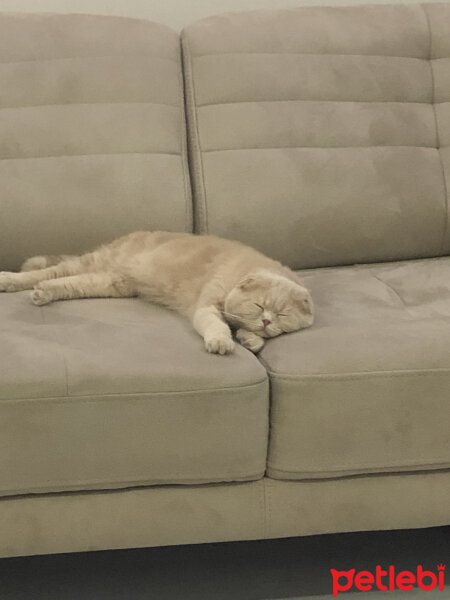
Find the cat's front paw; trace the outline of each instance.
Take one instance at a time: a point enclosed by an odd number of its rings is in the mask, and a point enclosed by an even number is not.
[[[45,289],[38,284],[31,293],[31,302],[37,306],[41,306],[50,303],[52,300],[51,291]]]
[[[234,343],[231,337],[223,335],[221,336],[214,336],[205,338],[205,347],[208,352],[223,355],[233,352],[234,348]]]
[[[248,349],[254,353],[256,353],[260,351],[264,345],[264,339],[252,332],[242,329],[238,329],[236,332],[236,338],[242,346]]]
[[[14,280],[15,273],[5,272],[0,272],[0,292],[13,292],[18,290],[18,289]]]

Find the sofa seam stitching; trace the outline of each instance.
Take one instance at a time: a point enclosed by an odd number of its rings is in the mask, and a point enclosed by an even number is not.
[[[389,265],[393,265],[397,267],[402,266],[407,262],[410,263],[416,263],[427,264],[431,261],[435,262],[437,261],[448,262],[450,258],[449,256],[436,256],[433,255],[419,258],[396,259],[391,261],[382,261],[380,260],[369,263],[354,263],[338,264],[331,266],[318,266],[296,269],[297,274],[301,274],[301,277],[305,278],[309,277],[317,272],[321,273],[339,270],[347,273],[357,271],[367,272],[381,268],[389,268]]]
[[[348,57],[387,58],[426,61],[428,60],[426,56],[422,57],[378,54],[351,53],[317,52],[269,52],[247,51],[242,51],[238,52],[209,52],[191,56],[194,60],[204,58],[222,56],[234,56],[275,55],[286,56],[284,55],[303,56],[319,56],[332,57],[339,56]]]
[[[272,523],[272,500],[270,482],[267,476],[264,480],[264,486],[266,495],[267,493],[266,502],[266,520],[265,539],[269,539],[271,537]]]
[[[165,56],[165,57],[154,54],[133,53],[127,54],[116,54],[96,55],[96,54],[81,56],[57,57],[38,58],[34,59],[0,61],[0,66],[5,65],[12,65],[32,63],[40,63],[60,61],[92,61],[104,59],[121,59],[125,58],[130,59],[134,59],[139,58],[165,61],[178,64],[177,58],[172,59]]]
[[[245,472],[240,473],[235,471],[223,472],[219,475],[216,474],[205,477],[210,481],[205,482],[204,478],[196,476],[191,478],[187,477],[174,482],[167,482],[166,479],[180,475],[185,475],[185,471],[173,472],[168,478],[157,479],[158,483],[153,483],[147,479],[126,481],[115,481],[98,479],[79,481],[70,483],[61,481],[54,482],[49,486],[36,486],[24,488],[20,488],[20,491],[0,490],[0,503],[3,498],[31,493],[59,493],[55,488],[66,486],[73,489],[61,491],[65,492],[72,491],[88,491],[83,489],[84,486],[95,485],[103,485],[107,484],[121,487],[106,488],[106,490],[118,490],[137,487],[150,487],[163,486],[205,485],[217,483],[234,483],[233,479],[226,481],[219,481],[224,477],[237,477],[242,478],[235,483],[252,483],[261,481],[263,475],[260,470],[257,474],[249,474]],[[89,491],[106,491],[102,488],[97,488]],[[188,479],[190,483],[182,483]],[[41,492],[38,490],[50,490]],[[198,483],[194,483],[197,479]],[[76,489],[82,487],[81,489]]]
[[[427,24],[429,41],[428,58],[428,62],[430,70],[432,89],[432,96],[431,103],[433,110],[436,133],[436,141],[437,145],[436,149],[438,153],[441,169],[444,192],[445,208],[445,218],[441,243],[439,246],[438,252],[442,255],[444,251],[447,236],[449,215],[448,212],[448,190],[445,170],[442,158],[440,137],[437,114],[435,104],[435,81],[433,65],[433,43],[432,30],[429,15],[425,5],[422,3],[420,6],[423,12]]]
[[[36,104],[12,105],[11,106],[5,105],[0,107],[0,112],[10,110],[18,110],[51,107],[61,107],[84,106],[120,105],[150,105],[161,106],[178,110],[178,103],[174,104],[163,102],[157,102],[150,100],[145,101],[141,100],[134,101],[130,100],[122,101],[124,100],[109,100],[107,101],[88,101],[70,102],[64,103],[60,102]]]
[[[407,104],[420,105],[424,107],[430,107],[430,102],[422,101],[382,100],[343,100],[323,99],[323,100],[291,98],[292,99],[262,100],[245,100],[241,101],[237,100],[227,101],[229,102],[208,103],[200,105],[199,110],[205,107],[235,104],[246,104],[254,102],[256,104],[260,102],[265,103],[287,103],[298,102],[316,104],[327,103],[344,104],[348,103],[361,104],[380,104],[384,105],[389,104]],[[450,103],[450,99],[446,101],[438,102],[435,104],[443,104]],[[0,108],[0,110],[6,110],[6,108]],[[19,108],[27,108],[25,107],[16,107]]]
[[[195,218],[194,219],[194,229],[195,233],[209,233],[208,212],[206,198],[203,161],[198,123],[196,93],[192,61],[192,55],[190,50],[189,35],[185,30],[182,35],[182,54],[187,60],[183,61],[184,67],[186,97],[187,113],[188,121],[191,120],[194,129],[193,135],[189,135],[189,141],[192,151],[192,181],[194,192],[194,200],[193,204],[198,214],[198,229],[201,231],[196,231]],[[198,179],[199,185],[197,191],[195,183]]]
[[[331,380],[338,379],[342,381],[366,378],[380,378],[384,377],[388,379],[393,379],[397,377],[407,377],[412,376],[417,377],[424,376],[430,376],[441,373],[446,374],[450,374],[450,368],[438,368],[426,370],[402,370],[361,372],[349,373],[316,373],[300,375],[291,375],[287,373],[279,373],[272,371],[268,371],[268,375],[273,379],[292,381],[305,381],[327,379]]]
[[[384,104],[388,103],[393,104],[413,104],[417,105],[430,104],[430,102],[426,102],[422,100],[389,100],[385,101],[381,100],[365,100],[343,99],[306,99],[302,98],[288,99],[272,98],[274,99],[231,100],[218,102],[208,102],[196,105],[198,109],[205,107],[238,104],[252,104],[286,102],[314,102],[345,103]],[[440,102],[438,104],[448,103],[446,102]]]
[[[43,401],[74,400],[78,402],[95,402],[103,399],[118,398],[131,398],[144,399],[150,396],[158,396],[196,394],[227,393],[230,391],[239,391],[267,384],[268,378],[264,379],[251,384],[247,384],[239,386],[231,386],[219,388],[205,388],[182,390],[155,391],[128,393],[127,392],[121,393],[120,392],[103,394],[83,394],[52,396],[48,396],[16,398],[0,398],[0,407],[2,403],[36,402]]]
[[[4,158],[0,157],[0,162],[3,162],[19,160],[35,160],[76,158],[85,157],[108,156],[153,156],[157,155],[168,156],[177,156],[182,158],[182,152],[165,152],[155,151],[137,152],[131,151],[133,152],[109,152],[85,153],[63,154],[49,155],[29,156],[7,157]]]
[[[0,106],[0,114],[2,111],[15,110],[25,110],[30,109],[52,107],[69,108],[73,106],[85,106],[118,105],[130,105],[134,107],[135,105],[152,106],[159,106],[176,110],[178,110],[178,104],[172,104],[164,102],[158,102],[151,100],[116,100],[118,101],[109,100],[107,101],[101,101],[97,102],[87,101],[70,102],[66,103],[59,102],[46,104],[20,105],[14,106]]]
[[[266,509],[265,488],[264,479],[263,477],[261,484],[262,487],[260,488],[259,493],[257,489],[255,493],[258,493],[258,502],[260,515],[259,518],[261,531],[257,533],[262,536],[264,540],[266,537]]]
[[[188,160],[187,143],[186,107],[184,83],[182,63],[182,49],[180,43],[179,48],[179,61],[178,78],[180,102],[180,113],[181,155],[185,202],[185,231],[189,230],[189,232],[194,231],[193,227],[192,192],[190,178],[189,179],[189,186],[187,179]]]
[[[376,472],[383,472],[383,469],[409,469],[420,470],[421,467],[427,467],[436,464],[438,468],[448,468],[450,465],[449,457],[440,458],[429,459],[428,461],[419,463],[391,463],[383,465],[366,464],[350,469],[353,471],[360,471],[366,469],[376,469]],[[316,468],[312,470],[300,469],[298,467],[292,468],[287,468],[268,465],[268,471],[278,471],[284,473],[303,473],[311,475],[315,473],[319,474],[324,473],[338,473],[341,471],[353,466],[353,463],[343,463],[329,470]]]
[[[249,147],[239,148],[223,148],[203,150],[204,154],[211,153],[244,151],[267,150],[288,150],[292,149],[294,150],[298,149],[303,150],[330,150],[337,149],[335,150],[350,149],[373,149],[384,148],[382,149],[391,148],[407,148],[431,150],[435,150],[437,146],[433,145],[401,144],[388,144],[370,145],[363,144],[359,145],[331,146],[312,146],[302,145],[280,146]]]

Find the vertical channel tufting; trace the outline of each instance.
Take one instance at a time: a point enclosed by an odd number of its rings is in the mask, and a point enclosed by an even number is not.
[[[189,134],[198,230],[244,241],[296,268],[429,257],[441,254],[442,229],[448,211],[442,188],[442,153],[436,152],[439,123],[433,104],[430,59],[430,32],[420,5],[371,5],[346,7],[310,7],[223,15],[206,19],[188,27],[183,34]]]

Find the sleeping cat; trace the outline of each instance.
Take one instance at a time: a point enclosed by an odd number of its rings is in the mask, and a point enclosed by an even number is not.
[[[226,354],[232,352],[234,346],[232,331],[243,346],[256,353],[263,347],[265,338],[271,338],[286,332],[291,332],[313,325],[313,303],[310,295],[296,275],[288,268],[241,243],[212,236],[162,232],[138,232],[127,235],[82,256],[33,257],[25,262],[20,273],[0,272],[0,291],[10,292],[32,289],[31,301],[38,306],[62,299],[97,297],[127,297],[140,296],[188,316],[197,332],[203,337],[206,350],[213,353]]]

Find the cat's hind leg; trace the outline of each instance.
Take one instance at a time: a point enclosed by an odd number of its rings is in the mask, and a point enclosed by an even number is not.
[[[35,270],[39,270],[58,265],[62,262],[74,259],[78,257],[74,255],[40,255],[38,256],[34,256],[26,260],[22,265],[20,271],[23,272]]]
[[[0,292],[16,292],[31,289],[41,281],[65,277],[81,273],[85,268],[80,257],[76,257],[62,262],[55,266],[35,270],[16,273],[17,272],[0,272]]]
[[[111,297],[131,297],[136,296],[135,290],[123,278],[109,273],[97,272],[99,273],[87,273],[43,281],[36,285],[31,294],[31,300],[36,305],[41,306],[57,300],[63,300],[80,298]]]

